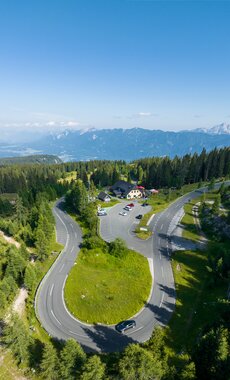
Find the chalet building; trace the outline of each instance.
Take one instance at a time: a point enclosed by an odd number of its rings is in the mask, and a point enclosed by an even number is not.
[[[104,202],[110,202],[111,198],[108,194],[102,191],[102,192],[99,193],[98,198],[100,200]]]
[[[143,187],[128,183],[128,182],[121,180],[119,181],[117,181],[111,188],[111,190],[115,196],[122,198],[130,199],[141,198],[143,197],[144,189]]]

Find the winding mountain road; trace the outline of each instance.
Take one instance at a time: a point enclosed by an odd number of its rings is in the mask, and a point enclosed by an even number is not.
[[[198,197],[206,189],[201,189],[190,193],[180,198],[168,207],[164,212],[157,214],[150,223],[150,227],[154,232],[153,236],[146,241],[142,241],[135,236],[134,231],[137,222],[136,215],[148,212],[149,208],[136,203],[134,209],[125,216],[119,215],[119,211],[123,208],[124,204],[119,204],[110,209],[107,216],[101,216],[100,232],[103,239],[110,241],[117,237],[123,238],[129,247],[139,252],[148,258],[153,278],[151,295],[145,307],[135,316],[136,328],[128,331],[125,335],[117,333],[114,326],[96,325],[87,325],[74,318],[67,310],[64,300],[64,287],[69,271],[75,263],[82,239],[81,231],[78,225],[63,209],[63,203],[60,199],[53,208],[56,226],[57,241],[65,245],[63,250],[40,284],[36,295],[35,304],[36,314],[40,322],[47,332],[53,337],[60,340],[75,339],[82,345],[86,352],[109,352],[121,350],[130,343],[144,342],[149,339],[155,326],[167,324],[174,310],[176,298],[174,280],[171,265],[171,238],[177,224],[183,212],[183,207],[190,199]]]

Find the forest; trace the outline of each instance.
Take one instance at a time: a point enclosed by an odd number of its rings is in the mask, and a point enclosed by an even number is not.
[[[11,350],[17,364],[28,378],[35,379],[97,380],[104,379],[142,380],[155,379],[184,380],[229,379],[230,365],[229,303],[226,299],[219,300],[216,306],[218,310],[217,319],[211,325],[208,320],[202,331],[197,331],[197,342],[190,352],[174,352],[172,356],[167,349],[167,329],[157,328],[149,341],[143,344],[128,345],[124,352],[108,354],[86,354],[78,343],[71,339],[66,342],[60,342],[48,336],[36,320],[33,305],[36,288],[61,249],[55,242],[54,219],[52,213],[52,206],[55,200],[66,194],[66,207],[79,218],[79,222],[84,224],[87,232],[83,242],[83,247],[89,249],[96,245],[104,245],[97,233],[97,222],[95,206],[90,200],[100,189],[110,186],[120,178],[138,182],[148,188],[180,188],[185,184],[226,179],[230,177],[230,148],[207,152],[203,150],[201,154],[187,155],[181,158],[155,157],[138,160],[128,163],[121,161],[103,161],[73,162],[53,164],[0,165],[0,230],[8,236],[12,237],[20,244],[17,248],[0,237],[0,317],[2,330],[1,341],[2,346]],[[210,254],[208,270],[213,285],[217,281],[226,281],[229,277],[229,248],[222,244],[227,240],[220,232],[212,247],[214,251],[219,250],[218,255]],[[23,318],[9,311],[18,292],[21,287],[26,287],[28,294],[25,313]],[[203,204],[200,215],[204,230],[208,223],[213,227],[217,205],[213,205],[211,210]],[[229,208],[229,190],[222,188],[215,203],[221,202]],[[68,182],[68,174],[75,172],[75,178]],[[210,226],[208,233],[214,235]]]

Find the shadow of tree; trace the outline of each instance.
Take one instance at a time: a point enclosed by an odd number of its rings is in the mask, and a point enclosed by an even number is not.
[[[167,325],[169,321],[173,314],[174,308],[175,310],[175,305],[174,303],[170,303],[165,301],[166,302],[163,302],[161,307],[157,306],[158,305],[147,304],[146,307],[153,312],[157,321],[162,325]]]
[[[132,343],[138,343],[131,336],[124,334],[120,334],[113,328],[105,326],[100,325],[96,325],[93,329],[88,329],[90,328],[83,327],[83,329],[86,333],[96,345],[95,351],[108,352],[116,352],[121,351],[128,345]],[[84,344],[84,350],[87,352],[91,352],[94,350],[90,347]]]

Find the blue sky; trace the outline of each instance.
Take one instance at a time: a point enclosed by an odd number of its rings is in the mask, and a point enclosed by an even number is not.
[[[125,128],[138,127],[168,130],[189,129],[199,127],[209,127],[222,122],[230,122],[230,1],[194,1],[108,0],[8,0],[0,2],[0,125],[9,128],[53,128],[67,126],[81,128],[92,126],[98,128]]]

